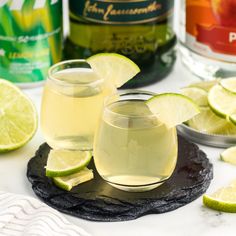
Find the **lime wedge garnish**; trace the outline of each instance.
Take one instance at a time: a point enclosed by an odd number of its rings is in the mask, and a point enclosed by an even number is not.
[[[182,89],[181,88],[181,93],[186,96],[190,98],[199,106],[207,106],[208,104],[208,98],[207,100],[208,93],[203,89],[195,87],[187,87]]]
[[[68,191],[70,191],[73,187],[90,180],[93,179],[93,171],[85,167],[85,168],[81,170],[77,173],[70,175],[62,177],[54,177],[53,180],[54,182],[58,187]]]
[[[13,150],[21,147],[27,143],[31,139],[35,133],[37,129],[37,113],[35,107],[29,98],[21,92],[21,90],[11,83],[5,80],[0,79],[0,129],[1,133],[0,138],[0,152],[5,152]]]
[[[225,89],[228,90],[228,91],[236,94],[236,77],[233,78],[223,79],[220,81],[220,85]]]
[[[236,165],[236,146],[232,146],[234,147],[231,147],[222,152],[220,156],[221,160],[222,160],[231,164]]]
[[[187,124],[192,128],[205,133],[212,134],[216,134],[218,131],[223,129],[228,123],[226,120],[219,117],[212,112],[210,108],[206,107],[202,107],[201,109],[200,107],[201,112],[188,121]]]
[[[222,188],[217,191],[211,195],[204,195],[203,198],[203,202],[206,206],[210,208],[218,211],[227,212],[236,213],[236,185],[235,180],[232,184],[224,188]]]
[[[218,84],[220,80],[218,78],[217,80],[207,81],[194,83],[188,86],[189,87],[196,87],[204,90],[208,92],[214,85]]]
[[[200,111],[197,105],[189,98],[181,94],[171,93],[164,93],[155,96],[149,99],[146,103],[151,111],[153,113],[157,115],[158,119],[169,127],[173,127],[192,118],[193,116],[197,115]]]
[[[87,59],[87,61],[90,65],[93,70],[99,77],[104,79],[107,80],[113,80],[113,82],[117,88],[121,87],[124,84],[131,79],[138,73],[141,72],[139,68],[133,61],[126,57],[122,55],[114,53],[101,53],[92,56]]]
[[[82,169],[88,165],[92,157],[92,156],[91,152],[87,151],[80,151],[60,150],[51,150],[48,157],[46,168],[46,176],[51,177],[58,177],[70,175],[75,173]]]
[[[226,90],[221,86],[220,85],[216,85],[210,89],[208,96],[208,102],[210,107],[215,114],[224,118],[228,118],[228,117],[236,112],[236,95]]]

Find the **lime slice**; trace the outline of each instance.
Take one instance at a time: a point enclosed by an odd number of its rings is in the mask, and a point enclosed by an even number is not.
[[[218,211],[227,212],[236,213],[236,185],[235,180],[232,184],[227,187],[223,188],[220,189],[211,195],[204,195],[203,198],[203,202],[206,206],[210,208]]]
[[[216,79],[218,80],[207,81],[199,82],[190,84],[188,87],[193,87],[202,89],[206,91],[207,92],[215,85],[217,85],[220,81],[220,79]]]
[[[1,133],[0,138],[0,152],[5,152],[9,151],[14,150],[21,147],[27,143],[31,139],[35,133],[37,129],[37,113],[35,107],[30,99],[25,95],[21,91],[21,90],[11,83],[5,80],[1,79],[0,80],[0,129]]]
[[[235,126],[236,124],[236,114],[232,114],[234,115],[230,115],[229,119]]]
[[[57,177],[53,178],[54,183],[60,188],[64,189],[65,190],[70,191],[73,187],[90,180],[93,179],[93,171],[85,167],[85,168],[81,170],[77,173],[70,175],[62,177]]]
[[[236,146],[232,146],[234,147],[231,147],[222,152],[220,156],[221,160],[222,160],[231,164],[236,165]]]
[[[194,83],[188,86],[189,87],[196,87],[204,90],[208,92],[214,85],[218,84],[220,80],[218,78],[217,80],[207,81],[202,82]]]
[[[173,127],[181,123],[190,119],[194,116],[200,112],[200,111],[197,105],[189,98],[183,95],[174,93],[164,93],[155,96],[149,99],[146,103],[151,111],[152,113],[157,114],[158,119],[169,127]]]
[[[218,131],[214,133],[216,134],[225,135],[236,135],[236,126],[230,122],[226,120],[226,125],[221,128],[217,130]]]
[[[106,80],[113,80],[113,81],[117,88],[121,87],[124,84],[131,79],[138,73],[140,72],[140,70],[138,66],[132,61],[128,58],[122,55],[114,53],[101,53],[90,57],[87,60],[91,67],[98,76]]]
[[[204,89],[192,87],[188,87],[181,89],[182,94],[190,98],[199,106],[207,106],[208,104],[208,100],[207,98],[208,94]]]
[[[51,150],[48,157],[46,169],[46,176],[51,177],[59,177],[74,174],[88,165],[92,157],[92,156],[91,152],[87,151],[80,151],[60,150]]]
[[[236,94],[236,77],[232,78],[230,78],[224,79],[220,81],[220,84],[224,89],[228,90],[228,91]]]
[[[208,96],[208,102],[210,107],[215,114],[224,118],[227,118],[228,120],[228,117],[236,112],[236,95],[227,91],[223,87],[219,85],[216,85],[210,89]]]
[[[201,113],[200,113],[188,121],[187,124],[192,128],[205,133],[212,134],[216,134],[218,131],[223,129],[228,123],[226,120],[219,117],[212,112],[210,108],[206,107],[204,107],[200,109],[201,111]]]

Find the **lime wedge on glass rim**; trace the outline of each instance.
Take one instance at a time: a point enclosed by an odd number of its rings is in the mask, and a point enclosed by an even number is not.
[[[37,129],[37,112],[34,105],[30,99],[17,87],[11,83],[3,79],[0,79],[0,128],[1,132],[0,139],[0,152],[5,152],[9,151],[14,150],[21,147],[27,143],[31,139],[35,133]]]
[[[100,53],[90,57],[86,60],[91,67],[94,72],[101,78],[105,80],[112,80],[113,82],[116,86],[118,88],[120,87],[135,76],[136,74],[140,72],[140,69],[133,61],[126,57],[122,55],[114,53]]]
[[[211,195],[203,195],[203,201],[204,205],[212,209],[219,211],[225,212],[236,213],[236,181],[233,181],[229,186],[220,189]]]
[[[200,111],[197,105],[189,98],[181,94],[173,93],[162,93],[164,94],[159,94],[154,96],[148,100],[146,101],[147,107],[148,106],[152,113],[157,115],[158,119],[168,127],[170,128],[182,123],[190,119],[199,113]]]
[[[195,87],[185,87],[187,88],[182,88],[181,91],[182,94],[190,98],[199,106],[207,106],[208,104],[208,98],[207,100],[208,93],[203,89]]]
[[[89,151],[74,151],[58,149],[59,150],[51,150],[48,156],[47,164],[45,168],[46,168],[46,176],[51,177],[60,177],[70,175],[76,173],[81,170],[88,165],[92,157],[92,153]]]
[[[230,119],[229,117],[234,114],[236,113],[236,94],[234,94],[228,91],[221,86],[220,85],[216,85],[210,89],[208,96],[208,103],[213,112],[217,115],[221,117],[225,118],[229,120]]]
[[[230,78],[223,79],[220,81],[220,85],[225,89],[228,90],[228,91],[236,94],[236,77],[234,77]]]
[[[231,164],[236,165],[236,146],[232,146],[234,147],[231,147],[225,150],[221,153],[220,158],[221,160]]]
[[[73,187],[90,180],[93,179],[93,171],[85,167],[85,168],[81,170],[77,173],[62,177],[54,177],[53,180],[56,185],[61,188],[65,190],[70,191]]]

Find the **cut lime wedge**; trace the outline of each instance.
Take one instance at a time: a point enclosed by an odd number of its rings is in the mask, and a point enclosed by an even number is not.
[[[101,78],[105,79],[106,80],[112,80],[116,87],[118,88],[120,87],[135,76],[136,74],[140,72],[139,68],[133,61],[126,57],[122,55],[114,53],[101,53],[92,56],[87,59],[87,61],[96,74]]]
[[[204,90],[208,92],[212,87],[220,82],[220,79],[216,79],[218,80],[206,81],[202,82],[194,83],[188,86],[189,87],[196,87]]]
[[[220,84],[224,89],[228,90],[228,91],[236,94],[236,77],[234,77],[232,78],[222,79],[220,82]]]
[[[229,119],[228,118],[228,117],[236,112],[236,95],[227,91],[223,87],[219,85],[216,85],[210,89],[208,96],[208,102],[210,107],[215,114],[221,117]]]
[[[11,83],[5,80],[0,79],[0,129],[1,133],[0,138],[0,152],[5,152],[9,151],[14,150],[21,147],[27,143],[31,139],[35,133],[37,129],[37,113],[35,107],[29,98],[21,92],[21,90]]]
[[[215,134],[222,130],[228,123],[226,120],[219,117],[212,112],[210,108],[206,107],[202,108],[200,108],[201,112],[202,113],[200,113],[188,121],[187,124],[192,128],[205,133],[211,134]]]
[[[195,87],[187,87],[182,89],[181,88],[181,93],[186,96],[190,98],[199,106],[207,106],[208,104],[208,98],[207,100],[208,93],[203,89]]]
[[[222,152],[220,156],[221,160],[222,160],[231,164],[236,165],[236,146],[232,146],[234,147],[231,147]]]
[[[171,93],[164,93],[155,96],[149,99],[146,103],[153,114],[156,114],[159,120],[165,124],[170,128],[182,123],[183,122],[188,120],[199,113],[200,111],[197,105],[189,98],[181,94]]]
[[[62,177],[54,177],[53,180],[54,182],[58,187],[63,189],[69,191],[75,186],[77,186],[77,185],[88,181],[92,179],[93,179],[93,171],[85,167],[85,168],[81,170],[77,173],[70,175]]]
[[[60,150],[51,150],[48,157],[46,169],[46,176],[51,177],[58,177],[70,175],[75,173],[82,169],[88,165],[92,157],[92,156],[91,152],[87,151],[80,151]]]
[[[203,198],[203,202],[206,206],[210,208],[218,211],[227,212],[236,213],[236,185],[235,181],[227,187],[223,188],[220,189],[211,195],[204,195]]]

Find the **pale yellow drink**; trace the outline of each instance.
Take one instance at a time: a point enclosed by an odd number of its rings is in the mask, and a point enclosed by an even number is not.
[[[41,111],[41,127],[47,142],[52,148],[57,149],[61,148],[65,149],[80,150],[90,150],[92,149],[94,134],[105,97],[115,92],[116,90],[114,86],[106,81],[104,81],[96,76],[90,68],[72,68],[70,69],[60,70],[53,74],[53,78],[49,78],[45,86],[43,95]]]
[[[96,134],[94,146],[94,158],[97,170],[102,177],[111,184],[120,189],[131,191],[144,191],[152,189],[158,186],[170,177],[176,165],[177,157],[177,137],[175,128],[168,129],[158,121],[157,117],[151,113],[149,109],[142,100],[123,100],[111,104],[106,107],[103,112],[102,119]]]

